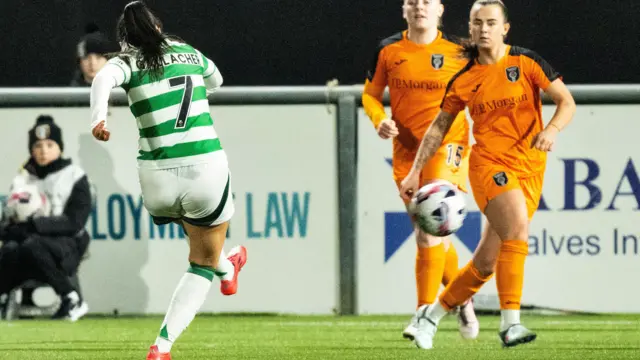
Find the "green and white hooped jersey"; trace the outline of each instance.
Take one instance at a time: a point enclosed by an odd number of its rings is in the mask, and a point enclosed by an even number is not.
[[[131,112],[136,119],[139,132],[139,152],[138,161],[139,167],[152,168],[164,168],[190,165],[205,161],[222,148],[210,115],[207,94],[213,92],[220,84],[212,86],[208,80],[217,72],[215,65],[197,50],[188,44],[169,41],[170,49],[164,56],[164,72],[157,80],[152,80],[149,74],[140,72],[134,57],[130,55],[129,64],[118,57],[109,60],[108,65],[118,67],[124,74],[124,81],[118,85],[126,91]]]

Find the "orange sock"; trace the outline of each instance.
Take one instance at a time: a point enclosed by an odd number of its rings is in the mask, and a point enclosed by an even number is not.
[[[418,247],[415,267],[418,302],[418,307],[424,304],[433,304],[438,293],[442,279],[445,263],[444,243],[433,247],[425,248]]]
[[[524,266],[526,258],[528,254],[528,242],[520,240],[507,240],[502,243],[496,269],[496,281],[498,293],[502,310],[519,310],[522,294],[524,275]]]
[[[482,276],[473,264],[471,260],[465,267],[461,269],[456,277],[449,284],[441,295],[440,298],[440,303],[445,309],[450,310],[462,304],[473,296],[486,282],[490,280],[493,274],[486,276]]]
[[[446,253],[446,257],[443,277],[442,280],[442,284],[446,287],[455,277],[459,273],[458,257],[457,252],[453,244],[451,243]]]

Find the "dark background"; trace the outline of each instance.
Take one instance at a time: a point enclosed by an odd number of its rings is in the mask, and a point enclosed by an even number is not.
[[[213,59],[221,70],[227,85],[320,85],[335,77],[343,84],[363,84],[365,68],[379,40],[403,29],[405,25],[401,15],[401,0],[248,0],[147,0],[148,5],[161,17],[166,31],[178,35]],[[513,23],[508,42],[536,50],[563,74],[566,83],[640,83],[640,25],[640,0],[505,0]],[[95,22],[111,39],[115,39],[115,22],[127,0],[1,0],[0,4],[2,44],[2,55],[0,59],[0,86],[67,86],[76,67],[75,48],[87,22]],[[442,0],[446,8],[444,17],[445,31],[458,35],[466,35],[471,0]]]

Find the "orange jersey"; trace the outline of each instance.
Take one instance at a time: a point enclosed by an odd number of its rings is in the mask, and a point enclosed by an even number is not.
[[[454,75],[466,65],[469,60],[459,59],[460,46],[452,42],[440,32],[435,40],[427,45],[417,44],[407,39],[407,30],[382,40],[367,75],[363,97],[364,110],[377,128],[381,121],[387,117],[381,101],[385,87],[389,87],[392,115],[400,133],[394,140],[394,160],[401,158],[403,162],[412,163],[424,134],[437,114],[448,83]],[[468,144],[468,125],[463,112],[456,119],[443,144],[451,142]]]
[[[496,64],[484,65],[472,61],[451,80],[441,106],[443,111],[456,115],[467,106],[474,122],[473,132],[476,143],[473,147],[470,162],[471,168],[487,164],[495,164],[511,170],[515,175],[522,176],[529,174],[543,172],[546,164],[546,152],[532,148],[532,140],[544,127],[542,122],[540,89],[545,89],[560,76],[546,61],[533,51],[515,46],[507,46],[506,54]]]

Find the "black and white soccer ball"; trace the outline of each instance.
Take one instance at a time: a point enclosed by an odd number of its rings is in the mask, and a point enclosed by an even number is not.
[[[459,230],[462,226],[467,213],[466,202],[463,194],[459,191],[457,187],[446,181],[441,180],[427,184],[419,189],[415,196],[412,198],[411,211],[415,217],[417,223],[421,230],[426,233],[434,236],[441,237],[452,234]]]

